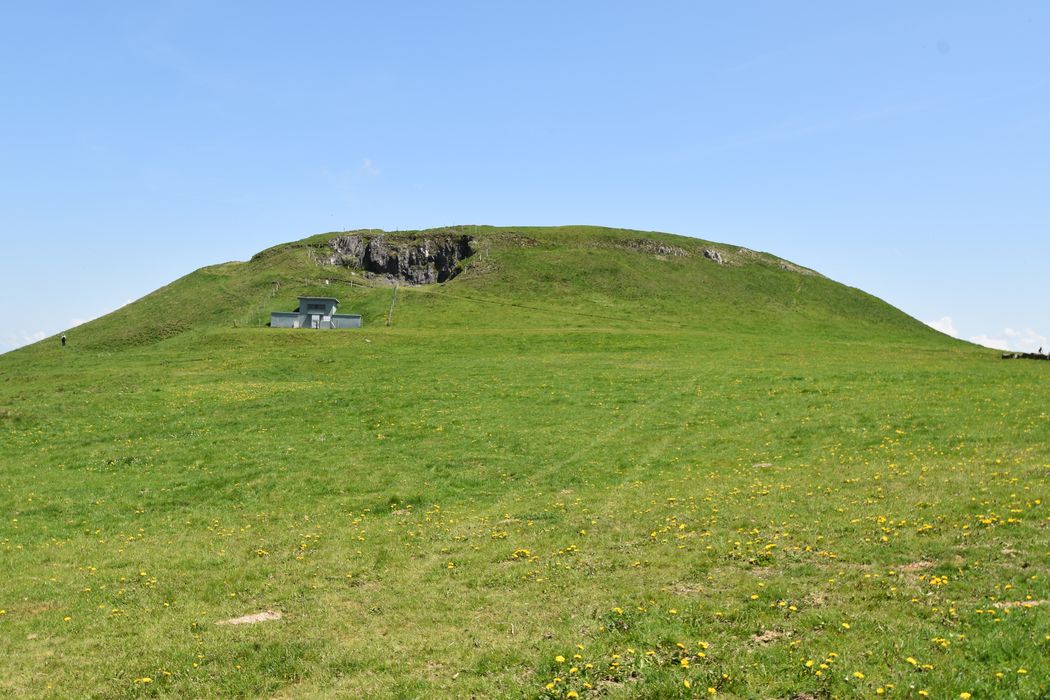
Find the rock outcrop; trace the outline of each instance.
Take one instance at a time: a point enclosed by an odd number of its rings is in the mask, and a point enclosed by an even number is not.
[[[705,258],[706,258],[720,265],[725,265],[725,259],[719,251],[709,248],[703,250]]]
[[[334,238],[329,241],[331,252],[321,263],[361,269],[372,274],[385,277],[391,281],[414,285],[441,283],[453,278],[461,271],[461,261],[473,255],[476,250],[472,237],[464,235],[429,235],[425,237],[405,236],[351,234]]]
[[[684,257],[688,255],[687,251],[679,247],[671,245],[650,239],[626,239],[628,240],[617,241],[611,244],[613,247],[640,252],[662,258],[667,257]],[[610,244],[604,244],[604,248]]]

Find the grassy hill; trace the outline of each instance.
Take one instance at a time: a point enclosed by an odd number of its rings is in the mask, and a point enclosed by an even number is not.
[[[465,227],[398,234],[405,242],[448,233],[473,236],[475,252],[446,284],[398,288],[356,270],[321,264],[334,233],[264,250],[250,261],[201,269],[104,318],[72,330],[67,349],[52,339],[0,357],[0,654],[0,694],[20,697],[763,697],[1044,697],[1050,688],[1050,543],[1046,503],[1050,448],[1049,363],[1000,362],[995,353],[940,335],[879,300],[773,256],[666,234],[579,227],[549,229]],[[325,332],[266,328],[270,310],[293,310],[299,294],[337,296],[341,311],[364,315],[362,330]],[[282,618],[242,626],[216,623],[267,610]]]
[[[776,257],[736,247],[667,234],[586,227],[502,228],[469,226],[387,235],[396,240],[411,241],[448,233],[472,236],[477,253],[464,261],[462,274],[446,285],[401,286],[396,326],[407,328],[531,328],[540,327],[687,328],[717,332],[797,333],[859,339],[936,339],[939,335],[878,299]],[[393,284],[343,267],[318,264],[333,238],[346,234],[334,232],[267,249],[248,262],[227,263],[200,269],[117,311],[76,331],[76,346],[91,350],[119,350],[216,328],[258,328],[267,325],[270,311],[295,309],[298,294],[338,296],[346,307],[364,315],[366,327],[386,324]],[[715,252],[724,259],[721,265],[704,256],[705,251]]]

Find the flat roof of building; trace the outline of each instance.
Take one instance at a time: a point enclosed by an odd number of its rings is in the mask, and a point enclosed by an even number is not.
[[[338,298],[330,297],[308,296],[299,296],[298,299],[303,300],[332,301],[338,304],[339,302]]]

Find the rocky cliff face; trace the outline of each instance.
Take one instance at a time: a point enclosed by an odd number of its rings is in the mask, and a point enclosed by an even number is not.
[[[472,237],[464,235],[432,235],[424,237],[401,237],[382,234],[372,236],[359,234],[336,237],[329,242],[331,254],[322,260],[323,264],[337,265],[361,269],[373,274],[383,276],[393,281],[416,285],[444,282],[456,276],[461,270],[460,262],[476,252]]]

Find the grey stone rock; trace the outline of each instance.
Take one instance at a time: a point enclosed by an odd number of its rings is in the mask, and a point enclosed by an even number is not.
[[[460,262],[477,252],[472,237],[464,235],[439,235],[424,237],[399,237],[382,234],[373,236],[354,234],[334,238],[330,242],[331,253],[321,261],[326,264],[362,269],[370,273],[388,278],[392,281],[413,285],[420,285],[444,282],[456,276],[461,270]]]

